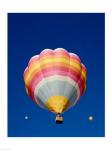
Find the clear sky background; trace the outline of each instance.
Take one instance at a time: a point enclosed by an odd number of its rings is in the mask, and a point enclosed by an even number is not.
[[[105,135],[105,108],[104,110],[105,104],[104,100],[105,94],[104,85],[105,81],[104,72],[105,72],[104,63],[104,22],[105,22],[103,13],[95,14],[88,13],[60,14],[24,14],[8,14],[8,136],[11,137],[62,137],[70,136],[71,137],[93,137],[100,136],[100,137]],[[60,125],[61,124],[55,124],[55,115],[47,111],[40,108],[27,96],[24,85],[23,76],[23,72],[27,65],[30,58],[35,55],[39,54],[43,49],[48,48],[54,49],[60,47],[64,48],[71,52],[76,53],[80,57],[82,61],[85,65],[87,69],[87,89],[85,93],[81,98],[77,105],[64,113],[64,123]],[[93,116],[93,120],[89,121],[88,116]]]

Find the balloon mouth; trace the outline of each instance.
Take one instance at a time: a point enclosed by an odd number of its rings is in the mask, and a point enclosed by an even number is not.
[[[48,109],[49,110],[52,112],[56,113],[57,114],[61,114],[62,113],[69,108],[70,102],[67,98],[68,97],[57,95],[56,96],[52,96],[47,99],[46,106]]]
[[[59,114],[58,113],[55,119],[55,123],[58,124],[63,124],[63,117]]]

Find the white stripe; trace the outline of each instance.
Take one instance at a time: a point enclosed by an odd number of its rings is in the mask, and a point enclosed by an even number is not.
[[[78,85],[77,82],[76,82],[69,77],[67,76],[58,75],[54,75],[52,76],[43,78],[40,82],[41,83],[37,83],[39,84],[35,87],[34,94],[35,96],[35,94],[39,89],[40,88],[45,84],[48,82],[51,82],[55,80],[65,81],[74,86],[77,90],[77,95],[78,93],[77,100],[78,100],[80,96],[80,90]]]

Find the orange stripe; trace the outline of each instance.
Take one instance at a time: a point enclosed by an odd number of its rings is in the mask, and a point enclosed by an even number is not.
[[[57,62],[59,61],[55,62],[50,62],[46,63],[46,62],[48,59],[47,60],[42,62],[43,61],[36,61],[30,64],[29,64],[28,68],[29,72],[28,73],[27,71],[24,75],[25,78],[28,74],[29,73],[29,75],[32,71],[32,70],[36,71],[34,70],[39,70],[44,68],[45,67],[54,66],[52,67],[56,66],[57,63],[60,63],[60,68],[62,64],[62,66],[63,66],[67,65],[65,66],[72,68],[74,70],[75,67],[75,70],[79,71],[77,70],[81,71],[81,64],[74,61],[70,61],[69,63],[69,60],[67,64],[67,62],[59,62],[61,61]]]
[[[43,56],[45,57],[40,57],[39,59],[32,62],[27,66],[30,67],[35,64],[37,63],[50,61],[51,63],[54,62],[55,63],[57,58],[57,61],[59,58],[61,62],[61,59],[64,59],[69,62],[71,61],[75,63],[80,64],[80,62],[76,59],[71,59],[73,58],[69,59],[71,58],[64,56],[56,57],[58,56],[54,57],[56,56],[53,57],[49,56]],[[55,62],[54,60],[55,58]]]

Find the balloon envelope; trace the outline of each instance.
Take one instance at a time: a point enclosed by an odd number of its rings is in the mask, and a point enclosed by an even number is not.
[[[82,64],[80,59],[76,54],[67,52],[68,51],[62,48],[59,48],[54,50],[48,49],[43,50],[40,54],[33,57],[30,60],[27,67],[24,72],[24,77],[25,85],[27,93],[34,101],[37,104],[41,107],[46,109],[54,113],[62,113],[66,110],[72,106],[76,104],[80,97],[84,92],[86,88],[86,67]]]

